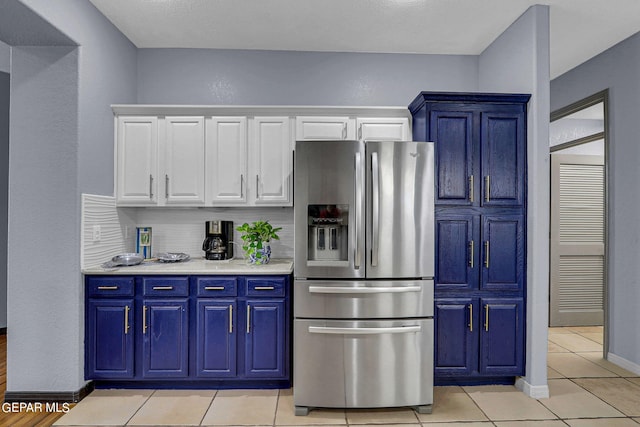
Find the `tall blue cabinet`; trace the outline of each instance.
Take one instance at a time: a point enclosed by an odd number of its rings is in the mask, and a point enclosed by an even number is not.
[[[435,274],[435,384],[512,383],[515,376],[524,375],[525,318],[526,200],[526,109],[530,95],[421,92],[409,106],[413,119],[413,139],[435,142],[436,269]]]

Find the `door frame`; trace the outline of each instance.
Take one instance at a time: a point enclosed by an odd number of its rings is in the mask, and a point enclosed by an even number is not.
[[[609,89],[605,89],[601,91],[554,111],[550,115],[550,123],[599,103],[603,103],[604,128],[603,132],[551,147],[549,152],[553,152],[574,146],[581,145],[599,139],[604,139],[604,185],[605,189],[604,230],[604,272],[603,295],[604,324],[603,327],[603,359],[607,358],[609,343],[609,326],[610,322],[609,299],[609,285],[610,281],[609,254],[609,207],[611,203],[611,193],[609,190],[609,169],[610,147],[609,116]],[[549,207],[551,210],[551,200],[549,200]],[[549,277],[549,287],[551,282],[551,277]],[[548,243],[551,244],[551,238]]]

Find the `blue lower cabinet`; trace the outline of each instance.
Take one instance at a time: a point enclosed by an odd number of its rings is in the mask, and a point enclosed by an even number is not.
[[[290,276],[86,276],[85,331],[85,379],[98,381],[98,387],[141,387],[146,383],[152,386],[186,388],[200,387],[223,388],[290,387]]]
[[[494,376],[511,375],[524,375],[523,357],[524,349],[524,333],[523,300],[519,298],[510,299],[506,298],[481,298],[483,324],[480,339],[480,370],[482,374]]]
[[[188,374],[188,348],[189,344],[188,331],[188,323],[189,317],[187,299],[144,299],[143,304],[142,336],[143,340],[143,358],[142,377],[147,378],[162,378],[173,377],[186,378]]]
[[[435,298],[435,355],[434,359],[436,383],[448,383],[452,378],[461,383],[491,378],[511,377],[524,374],[524,315],[522,298],[455,298]]]
[[[85,374],[86,379],[104,379],[108,378],[127,379],[134,377],[134,334],[132,329],[133,299],[106,299],[89,299],[86,308],[86,338],[85,343],[86,347]]]
[[[238,315],[236,299],[198,299],[197,304],[196,343],[196,376],[204,378],[226,378],[237,377],[237,343],[238,329],[236,320]]]
[[[246,300],[246,316],[247,322],[245,342],[245,376],[253,378],[262,377],[281,378],[286,375],[285,365],[288,359],[286,351],[286,339],[285,335],[286,329],[285,300],[280,299],[272,300]]]

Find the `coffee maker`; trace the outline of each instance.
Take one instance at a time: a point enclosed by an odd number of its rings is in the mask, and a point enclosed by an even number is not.
[[[233,249],[232,245],[233,235],[233,221],[225,221],[215,220],[213,221],[206,221],[205,228],[205,237],[202,248],[205,253],[205,258],[208,260],[227,260],[233,258]]]

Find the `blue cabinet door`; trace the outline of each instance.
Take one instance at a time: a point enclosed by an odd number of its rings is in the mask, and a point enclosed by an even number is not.
[[[196,341],[196,373],[197,377],[221,378],[235,377],[237,373],[237,337],[238,333],[237,320],[237,304],[235,299],[198,299],[197,304]]]
[[[523,300],[519,298],[481,298],[482,310],[482,330],[480,336],[480,374],[497,376],[504,375],[524,375],[524,325]]]
[[[284,299],[247,299],[246,304],[245,347],[245,377],[254,377],[286,378],[288,374],[288,353],[286,352],[288,335]]]
[[[477,341],[478,327],[477,323],[478,315],[477,299],[469,298],[437,298],[435,302],[434,322],[435,326],[435,352],[434,363],[436,376],[468,376],[477,368]]]
[[[482,206],[521,206],[524,200],[526,152],[525,139],[525,121],[523,109],[519,107],[513,112],[482,112],[481,117],[481,138],[480,142],[482,171]]]
[[[482,260],[482,276],[481,289],[486,290],[518,290],[522,289],[524,270],[524,256],[523,215],[485,215],[483,219]]]
[[[134,378],[134,335],[132,318],[134,303],[133,299],[89,299],[86,310],[87,314],[86,322],[85,361],[85,379]]]
[[[188,307],[187,298],[175,299],[164,298],[162,299],[144,299],[142,314],[142,377],[147,378],[188,377]]]
[[[436,254],[435,287],[436,291],[443,290],[462,290],[477,289],[479,280],[479,256],[480,250],[479,228],[480,220],[478,215],[470,214],[448,214],[436,213]]]
[[[436,185],[435,204],[466,206],[473,205],[477,200],[477,181],[474,177],[474,158],[473,111],[447,111],[433,110],[430,114],[430,140],[435,142],[435,177]]]

